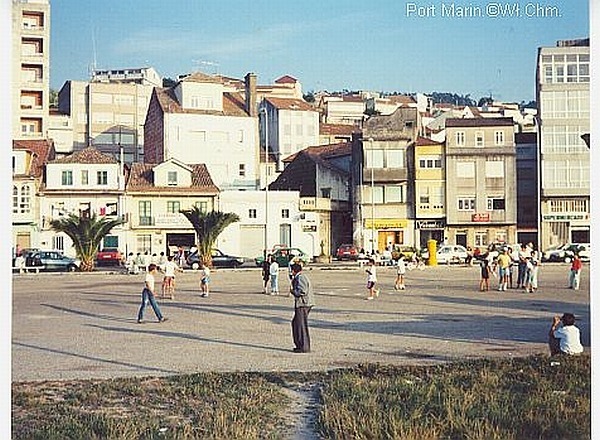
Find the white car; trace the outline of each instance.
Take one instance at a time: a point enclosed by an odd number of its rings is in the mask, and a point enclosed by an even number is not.
[[[454,263],[465,263],[468,256],[468,252],[466,248],[461,245],[442,245],[436,252],[437,259],[437,263],[447,264]],[[424,252],[421,256],[425,259],[429,258],[428,252]]]

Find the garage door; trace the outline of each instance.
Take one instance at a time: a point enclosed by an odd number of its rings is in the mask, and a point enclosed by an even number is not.
[[[240,227],[240,253],[242,257],[253,258],[263,254],[264,244],[265,225],[244,225]]]

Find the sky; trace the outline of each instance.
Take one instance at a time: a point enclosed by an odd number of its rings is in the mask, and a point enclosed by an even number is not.
[[[522,0],[454,2],[450,0],[391,0],[355,1],[307,0],[286,2],[273,0],[229,1],[181,0],[177,2],[162,0],[51,0],[51,88],[58,90],[68,80],[88,80],[90,67],[113,69],[152,66],[164,77],[176,78],[178,74],[200,71],[241,78],[248,72],[257,73],[259,84],[269,84],[279,77],[289,73],[300,81],[304,92],[319,91],[359,90],[412,93],[451,92],[472,97],[476,100],[487,95],[508,103],[535,100],[535,67],[538,46],[555,46],[557,40],[589,37],[589,5],[587,0],[542,0],[538,3]]]

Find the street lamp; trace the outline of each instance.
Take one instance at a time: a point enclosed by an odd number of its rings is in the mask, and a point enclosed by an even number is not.
[[[267,255],[268,243],[268,214],[269,201],[268,197],[269,189],[269,161],[268,128],[268,122],[267,111],[266,107],[261,107],[260,113],[264,115],[264,122],[263,127],[265,134],[265,221],[264,244],[264,258],[266,259]]]
[[[373,137],[368,139],[369,144],[370,152],[371,159],[369,164],[371,169],[370,175],[371,179],[371,254],[373,255],[375,254],[374,245],[375,232],[374,213],[374,165],[373,158],[374,160],[373,141]]]

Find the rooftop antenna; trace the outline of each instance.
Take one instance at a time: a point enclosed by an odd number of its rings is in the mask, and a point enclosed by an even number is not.
[[[92,35],[91,34],[92,42],[92,54],[93,56],[92,63],[89,69],[90,69],[89,73],[90,77],[93,77],[94,72],[96,71],[97,65],[97,55],[96,44],[95,31],[94,27],[91,27]]]

